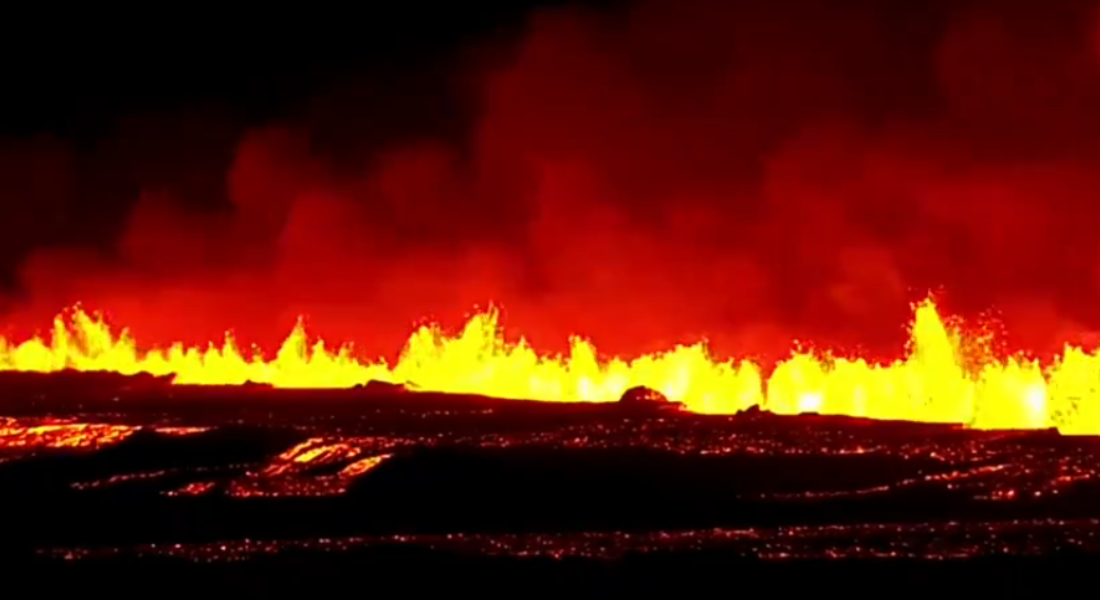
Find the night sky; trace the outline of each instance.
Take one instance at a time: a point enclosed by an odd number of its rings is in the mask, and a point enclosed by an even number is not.
[[[271,8],[236,14],[159,10],[78,15],[8,15],[1,38],[0,163],[2,320],[16,337],[47,326],[55,313],[79,301],[132,329],[139,341],[204,343],[233,328],[243,340],[271,346],[304,314],[317,334],[377,353],[394,353],[413,324],[432,317],[454,326],[476,306],[502,305],[510,332],[524,332],[541,349],[560,350],[571,333],[586,335],[611,354],[636,354],[707,336],[720,353],[777,356],[796,338],[883,354],[901,350],[910,302],[936,292],[945,308],[971,318],[993,309],[1020,347],[1044,353],[1065,341],[1094,342],[1100,323],[1100,21],[1097,2],[788,0],[758,1],[654,0],[581,5],[498,2],[362,4],[335,9]]]
[[[185,179],[209,187],[177,197],[184,203],[205,208],[228,204],[223,175],[230,168],[236,143],[247,131],[279,123],[305,123],[318,130],[326,102],[345,106],[344,121],[317,135],[344,137],[367,148],[384,148],[390,139],[410,134],[462,136],[472,116],[450,78],[462,63],[464,52],[477,52],[477,45],[506,45],[520,35],[526,14],[544,3],[477,0],[461,7],[425,2],[347,4],[341,8],[211,12],[171,11],[161,15],[101,12],[59,26],[49,15],[26,13],[8,23],[1,41],[5,93],[0,97],[0,134],[5,138],[4,201],[9,212],[29,213],[0,241],[0,273],[6,286],[15,284],[15,268],[34,247],[89,242],[110,248],[126,215],[144,191],[163,184],[176,189]]]

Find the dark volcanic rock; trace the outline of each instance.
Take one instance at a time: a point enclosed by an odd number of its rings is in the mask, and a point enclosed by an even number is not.
[[[637,386],[629,389],[624,392],[619,401],[625,404],[648,403],[669,403],[668,398],[659,392],[643,386]]]
[[[386,382],[375,380],[370,380],[365,384],[357,386],[367,392],[379,394],[389,394],[402,393],[408,391],[407,386],[403,384]]]
[[[681,407],[680,403],[670,401],[665,395],[653,389],[642,386],[637,386],[627,389],[620,398],[619,402],[620,406],[635,408],[673,408],[677,409]]]

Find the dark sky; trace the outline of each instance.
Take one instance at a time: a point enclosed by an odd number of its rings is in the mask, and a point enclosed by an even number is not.
[[[302,313],[320,334],[380,353],[396,351],[413,322],[432,317],[454,326],[475,306],[500,303],[510,327],[553,351],[573,332],[589,336],[611,353],[633,354],[707,336],[721,353],[773,355],[796,338],[885,353],[900,349],[910,302],[936,291],[946,307],[967,317],[996,309],[1020,347],[1044,352],[1066,340],[1091,341],[1100,327],[1100,110],[1100,49],[1096,1],[868,0],[626,0],[596,5],[497,2],[361,4],[327,12],[299,7],[211,13],[163,10],[76,15],[9,15],[0,34],[0,196],[4,233],[0,238],[0,310],[11,334],[27,334],[76,301],[98,309],[148,343],[204,342],[233,327],[244,340],[273,345]]]
[[[452,82],[466,53],[485,43],[499,44],[519,35],[526,14],[549,3],[482,0],[456,5],[416,1],[392,3],[360,3],[320,10],[291,6],[260,11],[166,11],[162,15],[100,12],[60,25],[46,14],[28,14],[8,22],[0,46],[5,89],[0,99],[0,135],[10,142],[5,162],[19,172],[37,171],[42,179],[55,179],[54,164],[27,165],[59,146],[72,150],[80,180],[52,193],[74,215],[51,219],[32,218],[37,227],[12,229],[0,244],[0,280],[12,285],[13,270],[29,249],[45,244],[81,242],[111,243],[119,222],[151,181],[201,169],[195,161],[227,171],[238,138],[251,129],[281,122],[324,120],[310,104],[324,101],[362,106],[359,128],[349,119],[326,129],[355,129],[341,135],[365,146],[385,145],[385,139],[423,132],[430,135],[458,136],[471,118]],[[209,188],[181,199],[209,205],[225,201],[221,174],[210,171]],[[37,185],[24,179],[3,199],[8,205]],[[132,160],[156,172],[121,174]],[[47,212],[50,190],[41,190],[45,197],[36,213]]]

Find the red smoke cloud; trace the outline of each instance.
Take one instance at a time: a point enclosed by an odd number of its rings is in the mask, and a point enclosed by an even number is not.
[[[245,132],[224,169],[204,155],[232,130],[219,121],[184,127],[193,117],[167,116],[135,143],[146,162],[120,173],[140,195],[111,243],[92,250],[81,240],[49,239],[51,214],[81,215],[62,206],[97,163],[78,169],[68,149],[13,146],[18,159],[0,178],[29,188],[48,204],[7,215],[6,225],[42,232],[40,247],[19,268],[21,295],[9,302],[9,322],[41,325],[61,307],[79,300],[132,327],[139,340],[204,342],[233,327],[242,338],[271,347],[303,313],[317,333],[336,341],[354,340],[365,352],[394,354],[413,324],[430,317],[455,326],[475,305],[503,304],[508,325],[547,350],[562,350],[568,334],[584,333],[609,353],[634,354],[708,337],[722,354],[780,354],[797,338],[884,351],[900,348],[911,301],[942,288],[951,307],[967,314],[996,306],[1018,346],[1044,351],[1100,328],[1100,246],[1094,233],[1100,220],[1100,55],[1092,3],[950,3],[902,9],[875,3],[799,2],[743,3],[655,0],[614,13],[562,10],[533,15],[526,35],[489,69],[477,70],[476,116],[465,136],[400,135],[369,152],[326,145],[315,113]],[[360,114],[343,104],[347,124],[381,122],[386,115]],[[229,200],[226,207],[206,199],[215,188]]]

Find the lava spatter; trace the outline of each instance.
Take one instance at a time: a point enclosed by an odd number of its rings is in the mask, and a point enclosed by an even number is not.
[[[19,343],[0,339],[0,370],[51,372],[65,369],[173,376],[175,384],[232,385],[250,382],[293,388],[343,388],[372,382],[415,383],[420,390],[551,401],[582,402],[615,402],[630,388],[645,386],[699,413],[730,414],[755,406],[781,414],[812,412],[874,418],[962,424],[981,429],[1030,429],[1055,427],[1067,434],[1100,434],[1100,353],[1069,347],[1050,365],[1023,358],[1000,359],[966,354],[974,339],[959,328],[945,323],[931,300],[915,305],[909,349],[903,359],[879,365],[861,358],[836,358],[818,353],[797,353],[768,371],[752,361],[718,360],[703,342],[633,359],[602,359],[593,344],[576,337],[567,356],[542,356],[523,341],[505,342],[496,312],[477,313],[456,336],[444,334],[438,326],[424,326],[412,333],[396,365],[360,360],[347,348],[334,349],[320,341],[311,341],[301,323],[293,330],[274,358],[244,355],[229,336],[220,347],[188,348],[176,343],[165,349],[144,349],[125,333],[115,334],[105,322],[78,309],[55,320],[51,340],[33,339]]]

